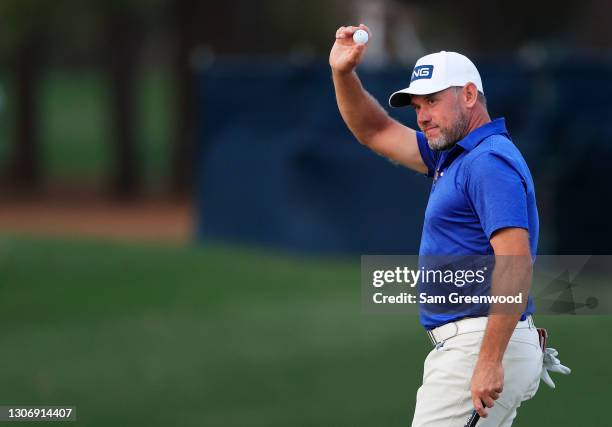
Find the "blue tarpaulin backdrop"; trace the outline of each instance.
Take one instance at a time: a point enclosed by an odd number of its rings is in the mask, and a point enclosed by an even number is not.
[[[421,175],[393,165],[359,144],[347,129],[337,110],[329,68],[326,64],[294,65],[276,62],[222,61],[198,74],[199,141],[198,234],[199,239],[221,239],[310,252],[371,253],[417,253],[423,216],[431,181]],[[543,252],[596,253],[606,247],[601,238],[611,234],[611,227],[600,209],[612,207],[607,169],[612,159],[612,129],[606,122],[612,118],[611,64],[557,64],[532,68],[513,62],[477,62],[481,73],[492,118],[504,116],[515,144],[521,149],[534,175],[542,225],[541,248]],[[394,117],[410,126],[415,127],[415,113],[409,108],[394,110],[386,106],[390,92],[408,85],[411,69],[389,68],[377,71],[359,70],[364,85]]]

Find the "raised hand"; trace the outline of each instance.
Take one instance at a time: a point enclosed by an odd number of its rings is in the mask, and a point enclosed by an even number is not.
[[[329,60],[330,65],[333,71],[340,74],[344,74],[352,72],[361,61],[364,54],[367,48],[367,44],[358,44],[353,41],[353,33],[359,29],[362,29],[368,32],[369,38],[371,38],[372,34],[367,26],[361,24],[357,27],[353,26],[341,27],[336,31],[336,39],[330,53]]]

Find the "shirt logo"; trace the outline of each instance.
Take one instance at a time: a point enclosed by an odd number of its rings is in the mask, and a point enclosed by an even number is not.
[[[411,82],[420,79],[429,79],[432,77],[434,65],[422,65],[414,68],[411,79]]]

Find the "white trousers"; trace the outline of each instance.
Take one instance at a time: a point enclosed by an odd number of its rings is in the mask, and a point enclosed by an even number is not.
[[[474,368],[477,360],[484,331],[461,334],[446,340],[443,345],[431,351],[425,361],[424,366],[423,383],[417,393],[417,400],[412,427],[463,427],[473,411],[470,389],[470,384]],[[477,427],[510,427],[522,402],[533,397],[538,389],[542,367],[543,357],[535,327],[523,329],[516,329],[511,338],[503,358],[504,378],[503,391],[493,408],[487,408],[488,417],[478,420]]]

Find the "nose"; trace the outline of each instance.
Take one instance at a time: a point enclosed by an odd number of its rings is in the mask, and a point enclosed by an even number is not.
[[[417,122],[421,128],[424,128],[432,119],[430,114],[427,110],[426,108],[420,108],[417,113]]]

